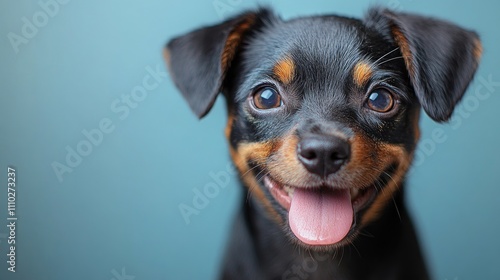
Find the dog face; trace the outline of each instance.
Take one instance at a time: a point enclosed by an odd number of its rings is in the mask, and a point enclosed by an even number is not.
[[[228,107],[228,120],[226,131],[230,146],[230,153],[244,184],[255,198],[264,206],[270,218],[280,225],[291,240],[305,247],[326,249],[343,245],[353,240],[361,228],[376,219],[401,184],[410,164],[419,136],[418,120],[421,106],[432,119],[440,122],[448,119],[464,93],[477,67],[481,53],[481,45],[476,34],[446,22],[428,18],[373,8],[363,20],[334,16],[309,17],[283,21],[267,10],[246,13],[217,25],[196,30],[169,42],[164,54],[173,79],[195,113],[201,118],[207,113],[220,92],[225,95]]]

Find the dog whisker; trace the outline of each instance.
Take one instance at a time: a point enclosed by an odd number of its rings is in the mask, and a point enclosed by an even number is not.
[[[376,63],[378,63],[378,62],[387,56],[399,49],[399,47],[396,47],[396,48],[388,52],[379,58],[375,61],[374,61],[373,65],[374,64],[378,66],[380,65]]]
[[[397,57],[391,58],[379,63],[379,64],[376,65],[379,66],[386,63],[394,60],[403,58],[403,56],[399,56]]]

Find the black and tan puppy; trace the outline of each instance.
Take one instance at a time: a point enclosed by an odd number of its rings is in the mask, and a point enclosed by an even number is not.
[[[232,158],[240,174],[245,190],[241,212],[236,219],[221,275],[225,279],[429,279],[413,227],[403,201],[402,187],[419,137],[419,116],[421,108],[434,120],[440,122],[448,120],[467,88],[477,68],[482,48],[477,34],[447,22],[415,15],[374,8],[361,20],[332,15],[307,17],[284,21],[266,9],[245,13],[217,25],[202,28],[169,41],[165,54],[172,78],[196,115],[201,118],[207,114],[220,92],[227,99],[228,119],[226,131]],[[296,269],[307,260],[314,261],[304,270]],[[321,260],[314,259],[320,252]]]

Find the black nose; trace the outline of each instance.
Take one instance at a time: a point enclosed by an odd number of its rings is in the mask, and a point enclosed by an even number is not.
[[[311,136],[302,139],[298,146],[298,158],[307,170],[324,178],[333,173],[339,170],[342,165],[349,159],[350,153],[350,147],[347,141],[335,136]]]

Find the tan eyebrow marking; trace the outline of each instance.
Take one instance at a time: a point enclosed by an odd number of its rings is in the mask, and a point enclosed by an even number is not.
[[[353,79],[356,85],[360,87],[361,87],[371,78],[373,71],[372,67],[367,62],[361,61],[356,64],[354,68],[353,75]]]
[[[293,60],[288,56],[285,56],[285,57],[276,63],[273,69],[273,72],[282,83],[287,84],[288,84],[293,80],[295,72],[295,64]]]

